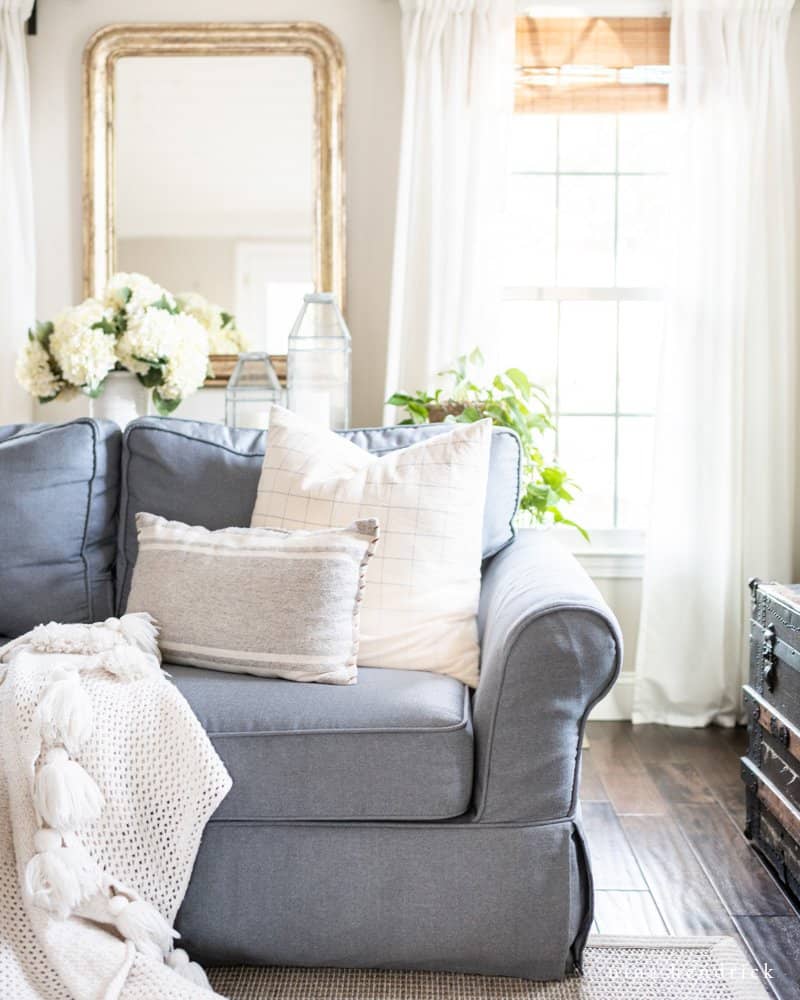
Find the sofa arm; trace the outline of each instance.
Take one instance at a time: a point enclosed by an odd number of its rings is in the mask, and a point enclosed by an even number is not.
[[[481,632],[481,674],[473,705],[476,758],[474,805],[476,821],[538,823],[567,816],[575,809],[583,729],[590,709],[607,692],[618,674],[622,657],[622,640],[617,622],[587,574],[568,551],[547,531],[522,531],[516,541],[492,559],[483,572],[479,621]]]

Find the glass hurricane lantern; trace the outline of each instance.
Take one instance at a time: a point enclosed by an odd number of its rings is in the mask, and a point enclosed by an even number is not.
[[[225,421],[228,426],[266,429],[269,421],[269,412],[271,405],[282,401],[282,392],[277,376],[267,353],[261,352],[249,352],[240,354],[226,388],[225,399]]]

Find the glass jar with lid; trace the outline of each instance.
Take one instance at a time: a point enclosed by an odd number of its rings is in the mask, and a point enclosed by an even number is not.
[[[305,419],[335,429],[348,428],[350,416],[350,378],[351,340],[349,331],[332,293],[308,293],[289,337],[287,363],[288,408]]]

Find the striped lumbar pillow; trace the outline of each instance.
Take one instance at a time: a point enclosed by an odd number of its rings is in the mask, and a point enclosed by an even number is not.
[[[255,528],[230,528],[213,531],[168,520],[145,512],[136,514],[139,549],[126,610],[150,612],[160,627],[159,643],[165,662],[233,672],[337,684],[355,684],[359,634],[359,615],[366,568],[379,534],[376,519],[358,520],[347,527],[317,531],[291,531]]]

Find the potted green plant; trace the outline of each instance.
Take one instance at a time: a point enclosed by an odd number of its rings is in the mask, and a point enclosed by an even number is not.
[[[557,462],[545,458],[541,445],[544,433],[554,428],[551,408],[546,390],[534,382],[519,368],[512,367],[488,379],[483,378],[484,358],[478,348],[466,355],[459,357],[452,368],[439,374],[450,380],[450,384],[433,392],[419,391],[413,394],[395,392],[386,403],[406,410],[407,416],[401,423],[472,422],[487,417],[496,425],[511,428],[519,435],[524,455],[522,492],[520,507],[523,518],[539,524],[561,524],[573,527],[588,541],[586,530],[564,514],[564,508],[574,500],[573,491],[579,488]]]

